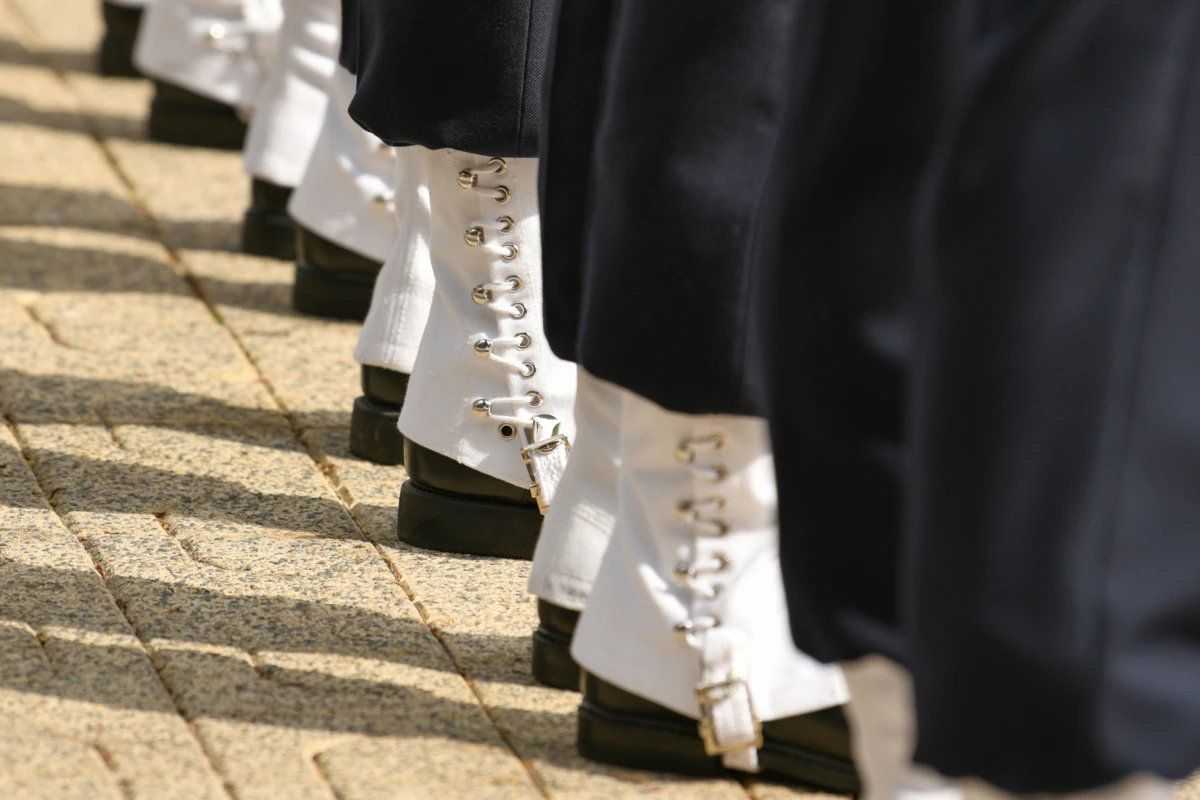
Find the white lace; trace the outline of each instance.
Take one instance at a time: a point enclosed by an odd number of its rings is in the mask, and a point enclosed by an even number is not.
[[[718,516],[727,503],[722,496],[712,495],[681,499],[676,506],[676,517],[698,536],[719,537],[726,535],[730,528],[728,521]],[[720,464],[698,462],[698,457],[721,451],[725,445],[725,437],[718,433],[701,437],[689,437],[681,441],[676,449],[676,459],[689,468],[696,477],[711,483],[721,483],[727,475],[727,469]],[[725,571],[731,563],[725,555],[718,553],[706,558],[696,558],[689,562],[681,562],[674,568],[676,582],[687,586],[695,593],[707,599],[715,598],[721,591],[721,584],[711,583],[711,577]],[[719,626],[720,620],[714,617],[689,619],[676,625],[674,629],[691,643],[693,634],[699,630]]]
[[[471,336],[472,348],[477,355],[514,372],[524,379],[532,378],[538,369],[533,362],[520,357],[519,353],[533,345],[532,335],[522,332],[514,336],[502,337],[481,333]],[[486,305],[498,315],[507,315],[514,319],[522,319],[527,313],[527,306],[513,297],[521,297],[526,284],[520,276],[513,274],[501,281],[490,281],[479,284],[472,289],[472,301],[479,305]],[[520,252],[517,244],[511,241],[489,241],[500,237],[488,237],[488,231],[506,234],[515,231],[515,221],[510,217],[501,215],[494,219],[474,220],[463,234],[467,246],[481,248],[505,261],[514,261]],[[532,391],[522,395],[476,399],[471,406],[477,416],[491,418],[503,423],[524,424],[529,420],[516,412],[526,408],[537,408],[544,400],[538,392]],[[503,176],[508,170],[504,159],[492,158],[485,167],[459,171],[457,178],[459,187],[464,190],[477,192],[501,205],[509,201],[512,192],[504,185],[488,186],[481,185],[482,178]],[[501,424],[502,435],[506,435]]]

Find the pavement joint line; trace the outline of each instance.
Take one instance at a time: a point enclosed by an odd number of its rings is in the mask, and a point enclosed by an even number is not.
[[[152,237],[165,249],[171,268],[183,278],[196,298],[204,304],[216,324],[223,327],[257,374],[296,438],[314,464],[364,540],[374,548],[435,639],[443,649],[501,740],[521,765],[531,783],[542,796],[550,800],[551,794],[543,777],[520,752],[515,743],[499,723],[470,674],[439,630],[433,625],[423,604],[418,603],[412,588],[380,545],[367,535],[359,520],[345,504],[342,484],[336,477],[336,466],[324,460],[323,453],[308,442],[299,423],[240,336],[224,323],[217,308],[204,291],[202,286],[139,193],[135,184],[106,145],[106,138],[79,99],[74,86],[63,76],[62,71],[45,61],[34,48],[30,53],[40,65],[54,74],[73,100],[73,112],[83,120],[86,130],[113,172],[123,185],[132,200],[132,204],[150,228]],[[36,41],[40,38],[34,27],[18,8],[8,0],[0,0],[13,11],[25,30],[27,37]],[[190,726],[214,772],[220,777],[227,792],[233,795],[232,788],[217,769],[194,727]],[[14,423],[8,420],[15,436],[19,436]],[[174,696],[163,682],[164,687],[175,702]],[[137,629],[126,615],[131,628]]]
[[[88,547],[84,536],[72,528],[52,501],[60,489],[47,493],[46,487],[35,468],[29,445],[18,426],[6,412],[3,418],[19,449],[21,456],[37,486],[46,499],[48,505],[65,530],[79,541],[104,585],[104,589],[138,641],[139,649],[153,668],[161,689],[170,700],[180,718],[188,724],[189,731],[212,774],[216,776],[230,800],[235,797],[232,787],[225,779],[195,728],[181,711],[174,693],[169,688],[156,665],[149,645],[142,637],[133,621],[128,615],[125,605],[116,596],[109,587],[107,574]],[[39,635],[39,643],[44,646]],[[119,787],[124,784],[118,780]]]

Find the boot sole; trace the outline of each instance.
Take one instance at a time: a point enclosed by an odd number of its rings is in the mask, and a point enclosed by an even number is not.
[[[294,261],[296,257],[296,237],[295,224],[287,214],[268,213],[251,209],[244,214],[242,233],[242,251],[248,254],[279,259],[287,261]]]
[[[580,667],[570,655],[571,636],[539,628],[534,633],[532,639],[532,673],[535,680],[544,685],[553,688],[574,691],[580,691]]]
[[[737,776],[745,774],[725,768],[718,757],[708,756],[694,726],[679,726],[663,720],[605,710],[584,699],[578,711],[578,751],[584,757],[598,762],[624,767],[704,777]],[[842,794],[858,792],[861,787],[852,762],[801,748],[784,745],[767,740],[758,753],[760,767],[764,773],[824,791]]]
[[[246,124],[240,120],[232,109],[225,111],[165,101],[152,101],[150,109],[147,131],[148,138],[155,141],[172,144],[230,150],[240,150],[243,146],[247,130]]]
[[[361,396],[354,401],[350,429],[350,451],[356,456],[380,465],[402,465],[404,461],[403,454],[404,438],[398,429],[400,410],[375,403],[365,396]]]
[[[335,270],[318,267],[302,262],[296,266],[293,294],[293,308],[301,313],[332,319],[363,321],[369,310],[376,275],[354,270]]]
[[[444,493],[415,483],[410,479],[402,485],[399,498],[397,534],[400,540],[419,548],[446,552],[527,560],[531,561],[543,520],[538,509]]]

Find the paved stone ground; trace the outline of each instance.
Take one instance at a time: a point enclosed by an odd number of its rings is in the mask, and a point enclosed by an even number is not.
[[[753,781],[687,781],[590,765],[573,753],[575,695],[537,687],[530,681],[528,642],[535,618],[523,563],[437,555],[406,548],[393,535],[395,501],[404,471],[356,461],[344,447],[358,372],[351,358],[358,327],[299,317],[289,310],[290,265],[237,254],[239,219],[249,192],[238,155],[149,144],[141,133],[150,90],[145,82],[100,79],[91,66],[99,26],[96,0],[0,0],[0,443],[0,798],[281,799],[679,797],[781,800],[801,793]]]

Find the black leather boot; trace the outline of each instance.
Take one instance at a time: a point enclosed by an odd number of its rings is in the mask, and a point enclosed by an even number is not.
[[[119,5],[109,2],[101,2],[102,16],[105,28],[105,32],[100,44],[97,67],[100,74],[111,77],[139,77],[142,75],[133,63],[133,51],[144,8]]]
[[[580,669],[570,654],[571,641],[581,612],[568,609],[539,598],[537,604],[539,624],[533,635],[532,648],[532,672],[535,679],[544,685],[554,688],[578,691],[580,687]]]
[[[296,224],[296,267],[293,297],[293,307],[299,312],[329,318],[362,321],[367,315],[375,282],[382,264],[330,241],[301,225]]]
[[[404,461],[409,478],[401,487],[397,528],[398,537],[405,542],[421,548],[449,552],[532,560],[543,517],[528,489],[508,483],[473,469],[406,439],[404,443]]]
[[[296,226],[286,211],[294,189],[257,178],[251,178],[251,203],[243,217],[242,250],[249,254],[291,261],[296,258]]]
[[[361,373],[361,384],[363,395],[355,400],[351,419],[350,434],[350,449],[353,454],[372,462],[387,465],[404,464],[404,438],[398,429],[398,422],[407,390],[409,374],[374,366],[363,365]]]
[[[582,678],[582,700],[578,715],[578,750],[586,759],[626,767],[701,776],[738,775],[722,766],[720,757],[707,755],[696,720],[678,714],[621,689],[585,672]],[[852,755],[848,725],[841,708],[830,708],[803,715],[762,723],[763,744],[758,753],[759,765],[770,777],[787,780],[833,793],[858,793],[860,786]]]
[[[248,126],[242,121],[233,107],[207,98],[180,87],[160,81],[155,81],[155,94],[151,103],[148,124],[148,137],[153,140],[173,144],[235,150],[243,146]]]

